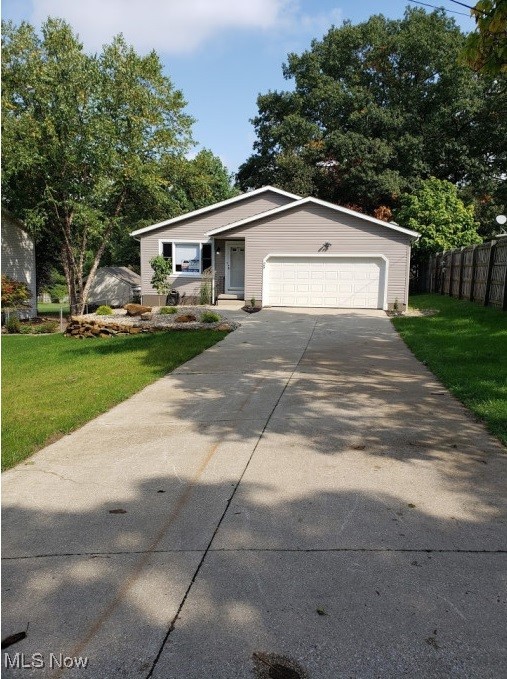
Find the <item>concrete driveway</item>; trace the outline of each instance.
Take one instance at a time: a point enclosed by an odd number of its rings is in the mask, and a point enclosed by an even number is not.
[[[127,401],[3,475],[3,637],[28,628],[27,638],[8,648],[2,676],[187,679],[277,678],[498,677],[506,675],[506,596],[505,451],[406,349],[383,312],[268,310],[242,319],[242,327],[212,348]],[[89,659],[87,669],[75,667],[78,656]],[[28,669],[4,668],[24,661]]]

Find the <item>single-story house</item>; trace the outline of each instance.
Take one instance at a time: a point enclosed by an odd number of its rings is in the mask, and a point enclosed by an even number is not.
[[[186,299],[198,297],[200,287],[206,278],[202,272],[211,271],[213,302],[224,298],[255,299],[257,305],[268,306],[368,308],[388,309],[396,305],[402,310],[408,303],[409,273],[411,244],[420,234],[393,223],[389,223],[315,198],[305,198],[268,186],[135,231],[130,234],[141,242],[141,291],[143,304],[158,305],[158,297],[150,282],[153,274],[149,261],[156,254],[172,259],[171,285]]]
[[[35,317],[37,313],[36,298],[36,270],[34,242],[25,229],[23,223],[12,215],[9,211],[2,207],[1,212],[1,272],[12,279],[26,284],[31,293],[29,306],[17,314],[22,318],[28,318]]]
[[[87,300],[88,304],[93,306],[106,305],[113,307],[120,307],[140,297],[141,279],[140,275],[125,267],[117,266],[99,267],[91,284]]]

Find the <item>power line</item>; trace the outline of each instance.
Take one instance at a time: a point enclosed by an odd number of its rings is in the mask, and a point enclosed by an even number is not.
[[[455,14],[468,17],[470,18],[469,14],[453,10],[448,9],[442,6],[437,6],[416,0],[408,0],[412,3],[439,10],[442,10],[446,12]],[[463,6],[467,7],[469,6],[465,5]],[[461,3],[456,3],[459,4],[463,4]]]
[[[454,3],[455,4],[462,6],[471,10],[475,9],[475,7],[464,3],[459,1],[460,0],[449,0],[449,1]]]
[[[449,0],[449,1],[467,8],[474,11],[477,14],[482,14],[483,16],[487,16],[493,13],[494,9],[492,9],[489,13],[483,10],[477,9],[477,6],[471,6],[464,3],[460,2],[457,0]]]

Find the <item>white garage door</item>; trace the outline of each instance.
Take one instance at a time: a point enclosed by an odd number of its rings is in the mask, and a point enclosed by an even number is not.
[[[318,257],[270,256],[266,261],[264,273],[265,281],[263,305],[271,306],[366,308],[383,308],[385,269],[385,261],[377,257]]]

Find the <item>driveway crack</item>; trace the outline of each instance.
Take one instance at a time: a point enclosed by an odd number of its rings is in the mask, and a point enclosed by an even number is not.
[[[191,581],[183,597],[179,607],[171,622],[157,654],[151,667],[145,679],[150,679],[153,675],[159,660],[179,617],[194,584],[210,550],[214,540],[228,511],[234,497],[270,422],[275,411],[298,368],[313,338],[318,323],[318,319],[316,319],[311,330],[308,340],[295,366],[287,378],[284,386],[266,421],[240,476],[217,524],[212,536],[195,571]]]

